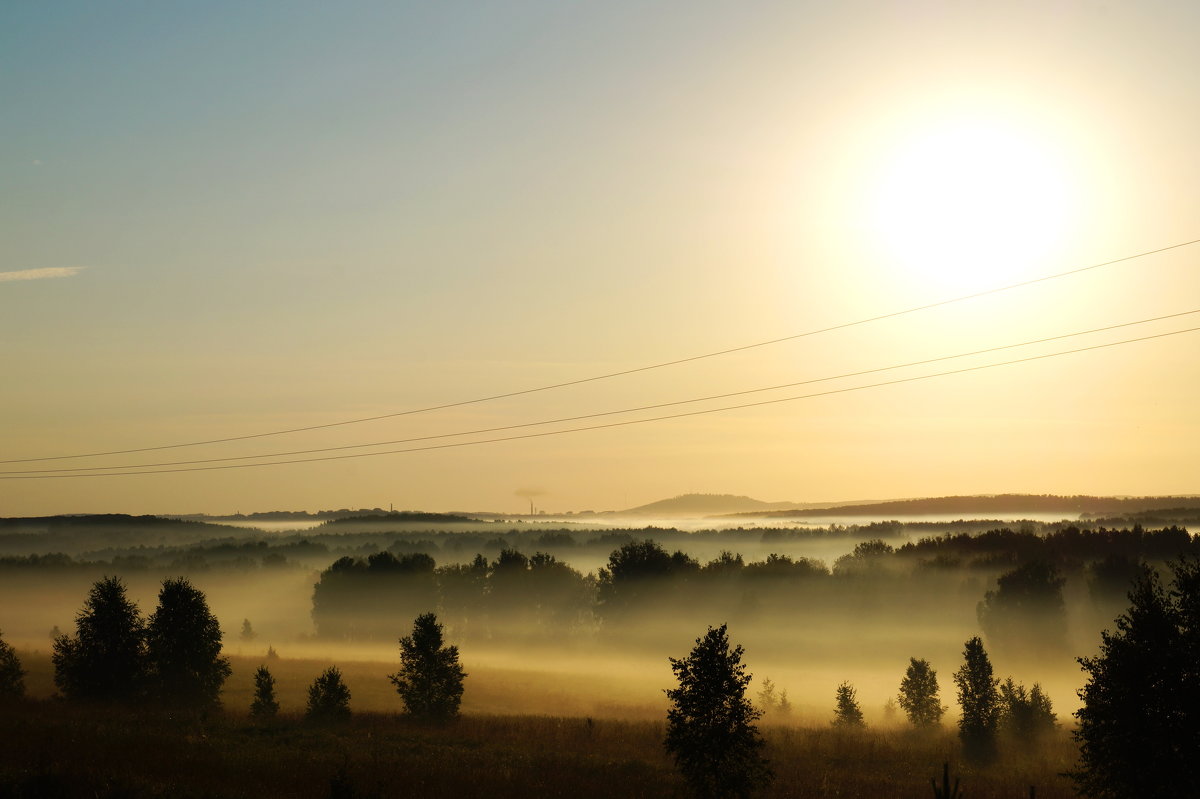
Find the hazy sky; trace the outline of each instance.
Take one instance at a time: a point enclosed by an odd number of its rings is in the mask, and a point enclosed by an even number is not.
[[[7,2],[0,7],[0,460],[151,447],[342,421],[544,386],[811,331],[1200,238],[1200,6],[1186,2],[550,3]],[[294,465],[153,475],[0,481],[0,516],[70,512],[217,512],[381,506],[433,509],[521,509],[532,490],[547,510],[626,507],[684,492],[726,492],[800,501],[1002,492],[1156,494],[1198,492],[1200,332],[1030,363],[684,419],[476,446]],[[4,470],[155,463],[315,449],[521,424],[816,379],[1200,309],[1200,244],[980,299],[699,362],[505,400],[313,432],[101,458],[4,464]],[[1200,314],[1005,352],[683,407],[678,412],[835,389],[1200,326]]]

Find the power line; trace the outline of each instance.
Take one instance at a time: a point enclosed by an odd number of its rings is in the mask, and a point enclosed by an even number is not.
[[[148,447],[54,456],[0,460],[0,464],[22,463],[110,456],[233,442],[325,429],[453,408],[569,387],[708,359],[894,318],[1032,285],[1134,260],[1200,243],[1199,238],[1094,264],[974,293],[814,330],[707,353],[569,381],[449,403],[348,420],[260,433]]]
[[[470,441],[430,445],[403,449],[261,463],[235,464],[141,471],[95,473],[2,475],[0,480],[61,479],[161,474],[238,469],[353,459],[384,455],[457,448],[485,444],[546,437],[571,433],[613,428],[764,406],[901,384],[1023,363],[1200,331],[1200,327],[1185,329],[1000,362],[850,387],[794,396],[701,410],[573,428]]]
[[[284,457],[408,443],[507,431],[545,425],[566,423],[721,399],[855,377],[985,354],[1171,319],[1200,313],[1199,309],[1154,317],[967,352],[777,385],[608,411],[480,429],[358,444],[271,453],[169,462],[49,469],[0,471],[0,475],[27,475],[109,471],[119,469],[141,469]]]

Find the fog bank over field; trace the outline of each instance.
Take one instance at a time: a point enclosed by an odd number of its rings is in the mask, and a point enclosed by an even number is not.
[[[782,518],[661,519],[653,526],[621,526],[629,517],[581,520],[578,516],[477,519],[458,515],[371,512],[326,519],[261,519],[276,530],[210,521],[117,516],[0,520],[0,626],[6,639],[30,653],[49,651],[51,630],[68,631],[92,582],[105,575],[120,575],[143,613],[150,612],[163,578],[185,576],[204,591],[224,630],[226,652],[250,662],[265,659],[269,649],[287,661],[351,664],[350,674],[378,674],[380,686],[364,676],[358,700],[384,709],[391,698],[384,676],[397,660],[396,642],[420,612],[436,611],[481,691],[473,697],[470,678],[464,708],[487,712],[570,712],[603,717],[656,717],[671,677],[667,659],[685,654],[706,628],[728,622],[731,638],[744,646],[757,691],[764,677],[789,694],[795,720],[821,721],[831,713],[834,690],[843,680],[853,682],[870,724],[897,720],[885,710],[911,657],[926,658],[938,672],[944,704],[953,705],[950,675],[960,665],[964,640],[982,634],[1000,676],[1043,686],[1064,718],[1076,705],[1081,676],[1074,658],[1095,652],[1100,633],[1124,607],[1127,584],[1141,562],[1157,567],[1198,547],[1183,523],[1197,513],[1176,497],[1170,507],[1135,508],[1123,519],[996,518],[947,520],[918,516],[887,520],[856,516],[853,524],[817,526],[818,516],[794,523]]]

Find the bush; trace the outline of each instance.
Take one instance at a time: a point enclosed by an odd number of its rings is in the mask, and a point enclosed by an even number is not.
[[[460,666],[457,646],[443,646],[442,626],[433,613],[424,613],[415,620],[412,635],[399,639],[401,666],[397,673],[389,675],[409,714],[419,718],[434,720],[444,720],[457,716],[463,692],[463,682],[466,675]]]
[[[351,714],[349,704],[350,692],[344,683],[339,669],[334,665],[317,677],[308,690],[308,701],[306,713],[306,719],[317,722],[334,722],[348,719]]]
[[[117,577],[105,577],[94,584],[76,621],[76,635],[72,637],[61,635],[54,640],[52,658],[55,669],[55,684],[65,697],[72,700],[131,701],[142,697],[145,689],[146,667],[145,632],[144,623],[135,604],[127,599],[123,582]]]
[[[771,781],[773,775],[761,754],[764,743],[754,722],[762,715],[744,695],[751,678],[741,661],[743,647],[730,648],[725,624],[710,629],[685,658],[668,660],[679,681],[679,687],[665,691],[672,705],[668,711],[665,744],[692,791],[699,797],[745,797]]]

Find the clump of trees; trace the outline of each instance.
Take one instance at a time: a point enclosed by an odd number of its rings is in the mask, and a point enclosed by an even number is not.
[[[351,713],[349,702],[352,695],[342,679],[341,671],[335,666],[331,666],[315,679],[308,689],[308,698],[305,718],[310,721],[320,723],[330,723],[350,719]]]
[[[389,676],[410,715],[427,720],[444,721],[457,715],[464,690],[465,673],[460,665],[457,647],[443,643],[443,627],[432,612],[416,617],[411,635],[399,639],[401,665],[399,671]]]
[[[23,697],[26,693],[23,679],[26,673],[22,667],[14,648],[0,637],[0,701]]]
[[[746,689],[752,679],[742,662],[743,647],[730,647],[726,624],[710,628],[686,657],[669,659],[679,687],[665,690],[671,705],[668,711],[665,745],[694,795],[707,799],[721,797],[745,797],[769,783],[773,776],[767,760],[761,755],[765,744],[755,723],[762,713],[746,698]]]
[[[1083,795],[1107,799],[1141,796],[1200,796],[1200,561],[1187,559],[1170,564],[1173,582],[1169,591],[1155,572],[1145,567],[1129,594],[1130,608],[1116,620],[1116,630],[1103,632],[1099,655],[1078,660],[1089,679],[1079,694],[1084,704],[1076,713],[1079,723],[1074,735],[1080,746],[1080,768],[1074,776]]]
[[[190,708],[216,707],[219,703],[219,691],[230,673],[228,661],[220,656],[222,634],[202,592],[182,578],[164,580],[159,596],[159,605],[146,623],[135,604],[127,598],[125,585],[118,577],[105,577],[94,584],[76,620],[75,636],[59,635],[52,644],[56,686],[66,699],[125,703],[148,700]]]
[[[910,658],[910,662],[900,686],[898,700],[912,725],[919,728],[930,728],[939,725],[946,708],[940,703],[937,673],[925,659]]]

